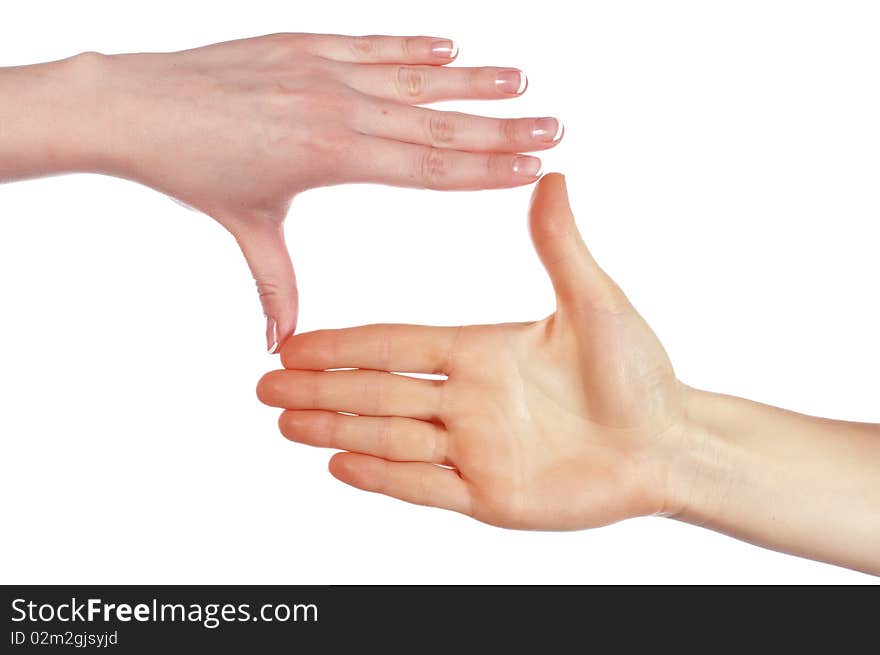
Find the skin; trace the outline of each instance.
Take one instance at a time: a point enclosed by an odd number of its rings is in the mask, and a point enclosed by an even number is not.
[[[494,525],[519,529],[566,530],[595,527],[636,516],[663,515],[702,525],[761,545],[878,574],[880,570],[880,426],[816,419],[744,400],[700,391],[679,382],[660,342],[623,293],[593,259],[578,232],[568,201],[563,177],[554,173],[542,179],[533,195],[530,222],[534,244],[556,291],[557,311],[541,322],[448,328],[399,325],[376,325],[291,336],[281,350],[285,370],[270,372],[258,384],[260,400],[283,409],[280,431],[292,441],[345,451],[331,457],[330,473],[352,486],[419,504],[454,510]],[[443,374],[446,380],[417,379],[394,372]]]
[[[0,69],[0,100],[0,123],[0,182],[70,172],[94,172],[126,178],[151,187],[215,218],[235,236],[253,272],[267,319],[267,346],[271,352],[296,327],[297,293],[294,271],[284,242],[283,223],[294,195],[311,188],[354,181],[434,189],[481,189],[513,187],[534,182],[540,174],[541,160],[520,153],[551,148],[562,138],[561,122],[553,118],[500,119],[427,109],[416,105],[449,99],[501,99],[518,97],[526,89],[525,75],[516,69],[448,67],[458,53],[451,40],[431,37],[344,36],[305,34],[276,34],[176,52],[115,55],[84,53],[59,62]]]

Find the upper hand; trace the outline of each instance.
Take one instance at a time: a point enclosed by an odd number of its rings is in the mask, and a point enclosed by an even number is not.
[[[452,41],[427,37],[357,37],[305,34],[281,34],[224,43],[176,53],[80,57],[97,84],[94,112],[101,117],[95,138],[105,145],[92,164],[93,169],[142,182],[214,217],[236,236],[256,280],[268,320],[267,337],[270,350],[296,328],[297,296],[293,269],[284,242],[282,224],[293,196],[306,189],[345,182],[368,182],[439,189],[474,189],[512,187],[533,182],[539,174],[540,160],[516,153],[552,148],[561,138],[561,126],[554,118],[504,120],[426,109],[415,105],[441,100],[514,98],[523,92],[527,82],[520,70],[503,68],[446,68],[456,55]]]

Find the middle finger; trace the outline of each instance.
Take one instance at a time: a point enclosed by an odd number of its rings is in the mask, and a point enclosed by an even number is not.
[[[316,371],[279,370],[268,373],[260,380],[257,391],[259,399],[267,405],[292,410],[325,410],[375,416],[399,416],[425,420],[438,419],[442,397],[441,382],[408,377],[391,373],[366,370]]]
[[[380,100],[366,100],[353,116],[353,128],[364,134],[416,144],[474,152],[503,152],[514,153],[543,150],[553,147],[561,141],[563,130],[561,122],[553,117],[537,118],[497,119],[456,112],[441,111]]]
[[[444,100],[513,98],[522,94],[527,86],[526,75],[517,69],[488,67],[476,68],[390,65],[367,65],[343,64],[338,78],[351,87],[365,94],[409,104],[420,104]]]

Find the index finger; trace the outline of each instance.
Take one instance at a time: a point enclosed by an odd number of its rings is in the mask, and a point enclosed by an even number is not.
[[[308,49],[312,54],[342,62],[371,64],[388,63],[403,63],[433,65],[442,65],[453,61],[457,55],[458,49],[452,40],[446,38],[425,36],[388,36],[380,35],[358,36],[328,35],[309,35],[309,44]]]
[[[289,369],[322,370],[341,368],[356,368],[398,372],[446,374],[453,357],[461,327],[434,327],[407,325],[377,324],[344,329],[329,329],[295,335],[288,338],[282,348],[282,364]]]

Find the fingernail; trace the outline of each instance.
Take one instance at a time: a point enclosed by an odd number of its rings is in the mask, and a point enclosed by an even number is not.
[[[432,55],[439,58],[453,59],[458,53],[458,48],[454,42],[450,40],[440,40],[433,43],[431,49]]]
[[[540,159],[528,156],[518,156],[514,158],[512,167],[514,174],[525,177],[534,178],[540,176],[542,169],[542,163]]]
[[[267,317],[267,326],[266,331],[267,345],[268,353],[273,356],[278,350],[279,343],[277,331],[277,324],[274,319]]]
[[[535,119],[535,125],[532,131],[532,137],[536,140],[546,142],[557,142],[562,138],[564,131],[564,126],[561,121],[551,117]]]
[[[501,93],[512,95],[519,95],[523,93],[527,86],[527,78],[525,74],[518,70],[511,69],[498,72],[495,81],[496,89]]]

